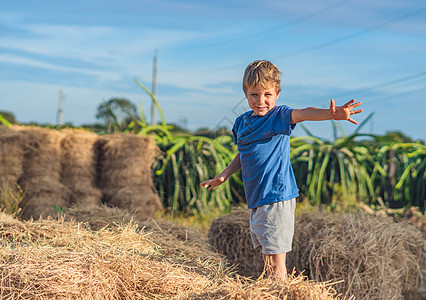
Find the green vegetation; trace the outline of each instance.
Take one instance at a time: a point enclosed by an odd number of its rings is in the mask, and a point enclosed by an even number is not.
[[[20,205],[24,204],[25,192],[19,185],[14,186],[10,186],[8,182],[0,186],[0,211],[7,214],[15,215],[19,216],[21,211]]]
[[[391,208],[399,208],[416,206],[425,212],[426,188],[426,147],[422,141],[415,142],[400,132],[389,132],[384,137],[358,133],[374,114],[370,114],[357,128],[354,133],[347,136],[338,123],[331,121],[334,131],[334,141],[329,141],[313,136],[302,123],[307,135],[302,137],[293,137],[291,147],[291,160],[304,205],[317,206],[323,205],[333,210],[346,210],[354,208],[361,202],[373,206],[385,205]],[[181,128],[167,124],[160,106],[156,98],[143,84],[136,80],[137,85],[147,93],[161,115],[160,123],[152,125],[146,123],[142,105],[139,105],[139,115],[137,115],[136,106],[126,99],[112,99],[99,105],[97,117],[105,123],[85,126],[99,133],[119,132],[144,136],[152,136],[162,154],[157,156],[153,165],[154,184],[164,204],[171,216],[179,214],[192,215],[209,215],[228,212],[232,206],[244,204],[245,200],[240,171],[236,173],[226,182],[210,192],[199,185],[203,181],[216,176],[233,158],[237,151],[230,131],[224,128],[214,131],[203,129],[194,134]],[[0,114],[0,123],[11,125],[10,121]]]

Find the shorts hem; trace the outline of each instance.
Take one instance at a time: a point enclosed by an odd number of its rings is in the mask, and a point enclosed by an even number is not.
[[[286,253],[291,252],[292,248],[288,249],[282,250],[266,250],[262,249],[262,253],[268,255],[274,255]]]

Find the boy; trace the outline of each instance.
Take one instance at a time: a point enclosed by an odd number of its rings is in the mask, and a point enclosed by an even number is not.
[[[245,70],[243,81],[243,89],[251,110],[238,117],[232,129],[234,140],[239,152],[228,166],[217,177],[200,183],[206,188],[210,186],[209,190],[225,182],[230,176],[241,168],[248,208],[251,209],[250,222],[250,231],[254,248],[262,247],[263,258],[268,271],[268,275],[276,279],[285,279],[287,274],[286,267],[286,253],[291,250],[294,228],[294,219],[295,199],[298,195],[298,190],[292,168],[290,164],[290,135],[296,124],[303,121],[338,120],[347,120],[353,123],[358,124],[349,116],[362,112],[362,109],[352,110],[362,104],[353,100],[337,108],[332,98],[329,110],[311,107],[300,109],[293,109],[286,106],[274,106],[281,92],[280,72],[276,66],[269,61],[261,60],[252,62]]]

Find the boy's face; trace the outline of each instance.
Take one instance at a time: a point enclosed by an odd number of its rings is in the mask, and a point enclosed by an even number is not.
[[[247,86],[246,97],[250,107],[255,115],[260,116],[265,116],[275,105],[275,103],[279,96],[277,92],[274,87],[265,88],[259,85],[259,86]]]

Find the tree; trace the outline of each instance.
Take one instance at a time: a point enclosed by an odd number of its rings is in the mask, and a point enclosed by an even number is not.
[[[16,124],[16,119],[14,114],[10,112],[4,111],[0,111],[0,115],[7,121],[10,122],[8,123]]]
[[[137,118],[137,110],[135,105],[130,101],[124,98],[113,98],[98,105],[97,111],[96,118],[103,120],[109,132],[115,129],[121,130],[125,128],[131,122]]]

